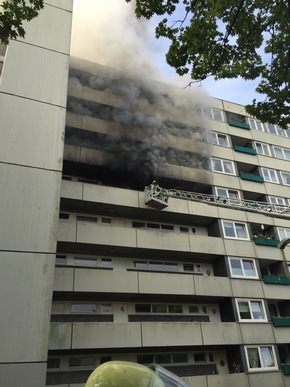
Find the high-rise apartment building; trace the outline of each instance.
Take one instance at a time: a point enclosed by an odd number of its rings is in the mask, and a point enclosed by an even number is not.
[[[290,253],[286,247],[290,233],[290,132],[248,117],[241,105],[216,99],[208,100],[199,93],[189,93],[161,83],[135,77],[97,64],[70,57],[69,84],[67,93],[69,35],[71,8],[69,1],[50,1],[24,42],[12,42],[7,50],[0,50],[0,60],[4,63],[0,86],[1,133],[1,231],[1,331],[0,384],[9,387],[22,381],[22,386],[83,387],[90,372],[98,365],[109,360],[125,360],[147,364],[156,362],[185,379],[192,387],[241,386],[290,387],[290,296],[289,275]],[[66,32],[61,40],[56,27],[51,27],[51,35],[39,33],[52,17],[57,25]]]

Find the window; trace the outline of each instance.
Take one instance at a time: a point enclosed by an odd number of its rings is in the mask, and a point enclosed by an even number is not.
[[[60,255],[56,255],[56,259],[55,264],[58,265],[67,265],[67,257],[65,256]]]
[[[279,183],[276,171],[271,169],[262,168],[262,171],[263,177],[265,181],[275,183]]]
[[[78,257],[74,257],[74,265],[77,266],[87,266],[96,267],[97,265],[97,259],[95,258],[88,258]]]
[[[103,217],[101,219],[102,224],[111,224],[112,222],[111,218]]]
[[[97,218],[96,217],[84,216],[77,216],[76,219],[77,221],[86,222],[91,222],[95,223],[97,222]]]
[[[208,142],[211,144],[218,145],[222,146],[229,147],[229,145],[228,136],[224,134],[214,132],[210,132],[208,136]]]
[[[234,169],[233,162],[219,159],[216,159],[212,158],[212,171],[222,173],[234,175],[235,174]]]
[[[272,346],[249,346],[251,347],[246,347],[246,357],[249,370],[252,371],[266,368],[277,369],[277,364],[274,351],[274,347]]]
[[[239,193],[238,191],[224,188],[217,187],[215,188],[216,192],[216,195],[220,197],[230,198],[235,199],[239,199],[240,197]]]
[[[239,321],[243,321],[245,322],[258,320],[259,322],[263,321],[267,321],[264,307],[263,300],[236,300],[237,309],[239,317]]]
[[[274,155],[276,158],[287,159],[285,160],[290,160],[290,150],[281,148],[279,147],[273,146]]]
[[[194,361],[197,362],[206,362],[206,354],[205,352],[201,352],[199,353],[194,353]]]
[[[94,367],[95,365],[95,358],[93,357],[82,357],[78,358],[70,358],[69,361],[69,367]]]
[[[112,313],[112,304],[101,304],[101,313]]]
[[[71,312],[76,313],[89,313],[96,312],[96,304],[72,304],[71,307]]]
[[[133,220],[132,225],[132,227],[135,228],[145,228],[145,223],[141,222],[134,222]]]
[[[277,228],[279,229],[277,229],[278,231],[279,240],[282,240],[286,238],[290,238],[290,229]]]
[[[134,261],[134,267],[140,269],[169,271],[179,271],[178,264],[174,262],[170,262],[146,261]]]
[[[172,354],[172,363],[187,363],[188,361],[188,357],[187,353],[178,353],[176,354]]]
[[[69,219],[69,214],[67,213],[59,213],[59,219],[67,219],[65,220]]]
[[[151,311],[151,304],[135,304],[135,312],[138,313],[150,313]]]
[[[47,368],[50,369],[55,369],[60,367],[60,358],[48,358],[47,364]]]
[[[255,145],[256,150],[258,154],[267,156],[271,156],[270,149],[268,144],[256,142]]]
[[[101,261],[101,266],[104,267],[112,267],[112,260],[109,258],[102,258]]]
[[[258,277],[255,261],[252,259],[245,259],[233,257],[229,257],[229,262],[231,274],[234,277],[259,278]]]
[[[203,108],[203,115],[208,118],[219,121],[224,121],[223,116],[223,112],[220,110],[208,107],[209,108]]]
[[[248,118],[249,126],[250,124],[251,129],[259,130],[260,131],[264,131],[264,129],[263,124],[259,121],[254,119]]]
[[[245,240],[249,240],[249,238],[247,229],[246,224],[242,223],[227,221],[222,220],[222,222],[223,230],[225,238],[241,239]]]
[[[174,305],[168,304],[170,305],[164,304],[152,304],[154,305],[148,304],[135,304],[135,312],[138,313],[145,313],[168,314],[166,313],[175,314],[179,314],[183,312],[182,307],[182,305]]]
[[[285,199],[280,197],[270,196],[269,195],[269,200],[271,204],[274,204],[282,206],[286,206],[287,204]]]
[[[277,135],[285,137],[286,135],[286,134],[285,130],[284,130],[278,126],[277,125],[269,124],[265,124],[266,130],[267,128],[268,133]]]
[[[191,313],[198,314],[199,312],[199,306],[197,305],[189,305],[189,313]]]
[[[281,173],[282,183],[285,185],[290,185],[290,173],[284,172],[279,172]]]
[[[145,354],[141,355],[137,355],[137,363],[143,364],[147,364],[154,363],[154,358],[153,354]]]

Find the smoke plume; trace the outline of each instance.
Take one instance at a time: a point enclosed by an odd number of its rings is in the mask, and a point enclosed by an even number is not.
[[[100,134],[83,128],[82,132],[70,126],[66,131],[66,143],[104,152],[103,164],[109,164],[111,168],[137,172],[143,176],[145,180],[161,172],[166,174],[165,163],[180,167],[188,167],[202,170],[209,169],[208,149],[206,143],[206,130],[207,124],[201,114],[201,109],[208,99],[202,89],[184,89],[187,80],[183,81],[182,87],[166,86],[166,79],[159,68],[155,65],[158,51],[158,43],[154,36],[154,27],[151,21],[135,19],[133,6],[122,0],[84,0],[75,0],[71,55],[109,67],[105,69],[101,66],[97,66],[91,71],[78,70],[79,65],[72,60],[72,67],[70,71],[69,90],[77,90],[76,96],[68,98],[68,111],[92,118],[104,128],[107,121],[111,123],[109,130],[102,129]],[[93,89],[112,97],[107,105],[101,99],[98,101],[81,98],[86,88]]]

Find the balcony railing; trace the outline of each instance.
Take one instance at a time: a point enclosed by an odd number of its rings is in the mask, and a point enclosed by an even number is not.
[[[281,317],[279,318],[272,318],[272,320],[273,326],[278,327],[290,327],[290,317]],[[290,365],[289,366],[290,368]]]
[[[241,122],[233,120],[228,120],[228,124],[231,126],[232,126],[244,129],[249,130],[251,129],[249,125],[243,122]]]
[[[256,237],[253,238],[255,244],[258,245],[269,246],[273,247],[277,247],[279,243],[279,240],[273,239],[267,239]]]
[[[276,284],[285,285],[289,285],[289,278],[285,276],[278,276],[268,275],[264,275],[263,278],[264,283],[267,284]]]
[[[240,172],[239,175],[241,179],[246,180],[252,181],[260,183],[264,183],[264,181],[263,177],[253,174],[249,173],[246,173]]]
[[[234,145],[234,150],[238,152],[254,155],[258,154],[257,153],[256,150],[255,150],[251,148],[242,146]]]

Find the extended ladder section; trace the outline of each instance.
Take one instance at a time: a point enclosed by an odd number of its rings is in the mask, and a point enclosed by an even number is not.
[[[161,188],[155,181],[150,185],[145,187],[145,204],[153,208],[161,210],[168,207],[168,199],[171,197],[204,203],[211,205],[245,211],[260,213],[265,215],[274,216],[282,218],[290,218],[290,207],[276,204],[272,204],[263,202],[246,200],[235,198],[230,198],[206,194],[172,189],[167,189]]]

